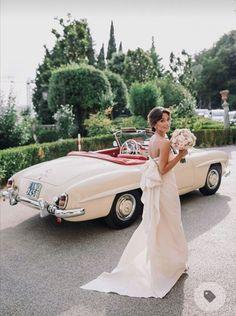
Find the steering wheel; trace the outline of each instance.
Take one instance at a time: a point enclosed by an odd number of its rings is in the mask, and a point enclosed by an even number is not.
[[[142,148],[141,144],[139,144],[136,140],[132,139],[127,139],[122,145],[120,149],[120,154],[132,154],[134,155],[141,154],[141,150]]]

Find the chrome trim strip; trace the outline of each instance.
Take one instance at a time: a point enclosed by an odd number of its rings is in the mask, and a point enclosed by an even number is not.
[[[28,198],[24,197],[22,197],[18,196],[17,200],[19,201],[17,202],[23,202],[28,203],[40,209],[40,205],[38,201],[36,200],[32,200]]]

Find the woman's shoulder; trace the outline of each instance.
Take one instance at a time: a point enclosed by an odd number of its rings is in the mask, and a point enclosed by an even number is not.
[[[166,138],[160,141],[160,147],[169,147],[170,145],[170,140],[167,138]]]

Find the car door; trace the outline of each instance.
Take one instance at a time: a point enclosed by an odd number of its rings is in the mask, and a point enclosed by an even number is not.
[[[191,155],[188,154],[185,158],[183,163],[181,161],[175,166],[175,170],[177,185],[180,193],[183,191],[191,191],[192,188],[194,188],[194,167],[193,163],[191,159]]]

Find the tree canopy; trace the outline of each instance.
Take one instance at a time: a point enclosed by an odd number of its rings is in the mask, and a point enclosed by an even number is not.
[[[157,76],[153,62],[152,58],[150,56],[149,52],[145,52],[142,48],[138,48],[134,51],[130,50],[129,49],[125,58],[124,69],[124,78],[127,85],[128,86],[129,86],[134,82],[136,81],[141,83],[149,81],[155,79]]]
[[[219,92],[227,88],[230,92],[229,104],[231,109],[236,109],[236,31],[234,30],[226,34],[224,34],[214,46],[208,50],[204,50],[195,56],[195,61],[193,65],[193,71],[194,69],[197,80],[195,86],[197,93],[198,103],[201,108],[217,108],[221,107],[221,98]]]
[[[179,83],[191,92],[192,95],[195,95],[196,91],[194,85],[196,80],[194,74],[193,75],[192,62],[192,57],[183,49],[181,53],[181,57],[177,56],[172,52],[171,51],[170,58],[170,63],[169,65],[172,72],[173,78]]]
[[[92,65],[95,63],[95,56],[93,47],[93,43],[88,24],[86,19],[74,20],[71,17],[68,13],[66,22],[63,18],[56,18],[62,30],[60,33],[57,29],[52,29],[52,33],[55,37],[55,44],[51,51],[45,45],[45,55],[42,63],[37,67],[35,83],[36,85],[33,95],[33,103],[35,109],[43,123],[50,123],[53,121],[52,117],[53,113],[48,106],[47,97],[48,86],[52,71],[61,66],[74,63],[86,63]]]

